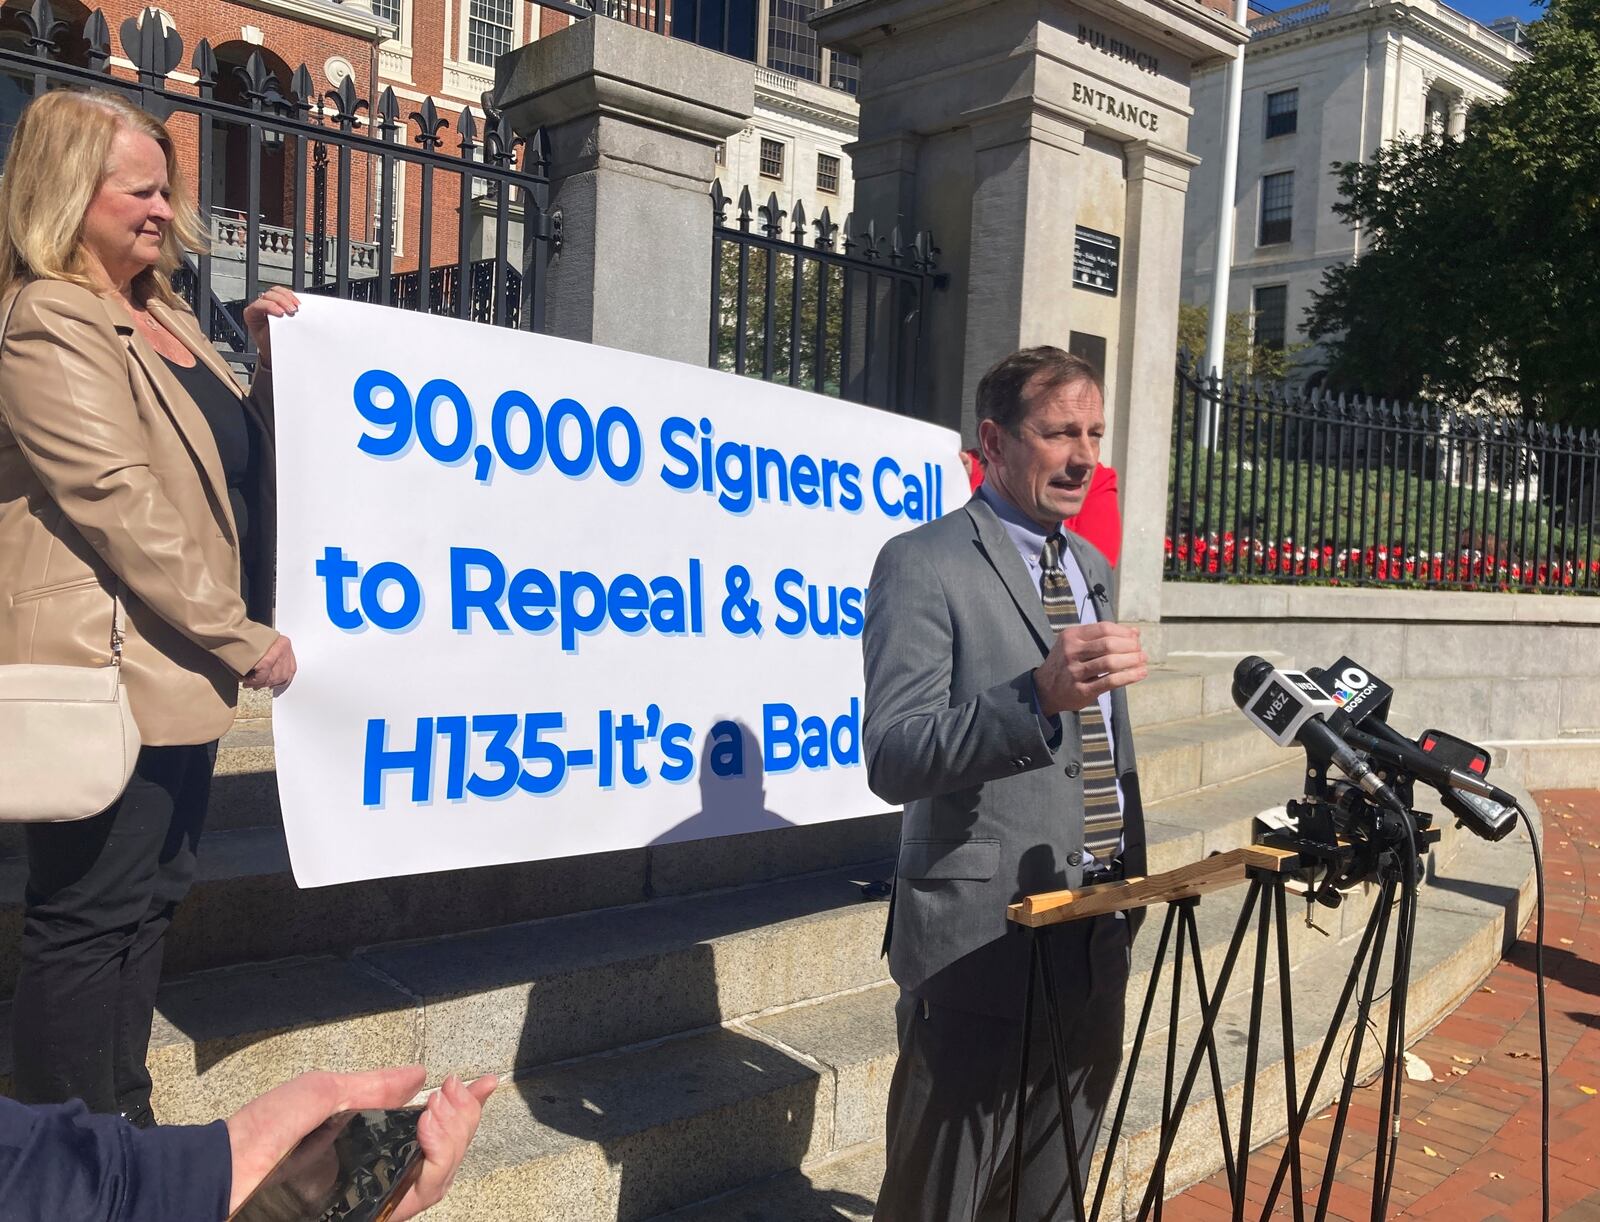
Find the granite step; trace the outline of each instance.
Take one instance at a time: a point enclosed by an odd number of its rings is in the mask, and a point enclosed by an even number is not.
[[[895,1053],[892,986],[883,985],[735,1023],[718,1030],[535,1072],[497,1094],[486,1114],[484,1136],[472,1151],[440,1218],[639,1219],[681,1210],[679,1217],[730,1221],[829,1215],[780,1212],[784,1197],[809,1209],[819,1204],[811,1168],[844,1164],[847,1152],[859,1154],[854,1185],[841,1203],[861,1214],[870,1190],[871,1161],[861,1148],[876,1139]],[[1499,845],[1464,846],[1454,889],[1430,891],[1419,919],[1407,1025],[1413,1038],[1433,1024],[1493,966],[1503,947],[1509,908],[1524,901],[1518,888],[1501,886],[1508,865]],[[1152,1031],[1122,1138],[1114,1152],[1108,1217],[1131,1216],[1154,1161],[1160,1104],[1158,1082],[1162,1030]],[[1342,976],[1355,942],[1346,938],[1295,971],[1297,1071],[1303,1083],[1333,1010],[1328,980]],[[1220,1159],[1209,1084],[1203,1075],[1168,1165],[1170,1191],[1214,1170]],[[1252,1145],[1265,1141],[1282,1127],[1281,1039],[1270,1007],[1263,1025]],[[1249,989],[1230,988],[1217,1029],[1224,1091],[1236,1124],[1243,1077]],[[1185,1055],[1196,1037],[1196,1019],[1180,1022],[1178,1045]],[[695,1193],[723,1198],[685,1211]],[[1320,1099],[1330,1099],[1337,1083],[1325,1079]],[[1369,1041],[1362,1065],[1375,1064],[1375,1049]]]
[[[658,1216],[661,1222],[871,1222],[885,1167],[885,1149],[881,1140],[847,1148],[709,1200]]]
[[[151,1059],[164,1116],[202,1119],[218,1106],[237,1104],[284,1077],[334,1058],[347,1067],[415,1057],[444,1073],[467,1067],[479,1072],[539,1064],[718,1023],[745,1014],[886,979],[881,943],[887,905],[864,900],[861,885],[891,874],[892,858],[867,867],[484,928],[464,934],[398,942],[377,936],[345,957],[317,954],[192,973],[168,980],[160,996]],[[214,945],[218,931],[207,910],[209,890],[197,887],[192,912],[174,926],[168,962],[192,959]],[[329,911],[297,932],[303,944],[341,940],[374,926],[370,913],[359,907],[340,921]],[[1171,869],[1192,859],[1195,835],[1163,826],[1152,828],[1151,859],[1155,869]],[[1248,834],[1248,820],[1234,819],[1234,835]],[[564,907],[572,896],[546,899]]]
[[[415,1057],[438,1079],[448,1072],[504,1072],[670,1035],[886,980],[886,966],[879,953],[886,906],[864,901],[861,885],[890,874],[891,860],[867,867],[487,928],[465,934],[401,942],[378,939],[343,958],[321,955],[191,974],[168,982],[161,995],[151,1057],[163,1116],[201,1120],[217,1107],[235,1105],[284,1077],[334,1058],[349,1067]],[[1255,812],[1281,801],[1287,777],[1269,773],[1226,788],[1218,807],[1204,811],[1197,796],[1153,808],[1149,852],[1152,873],[1177,868],[1208,852],[1246,842]],[[1234,918],[1219,905],[1200,910],[1199,929],[1207,970],[1214,976]],[[1321,953],[1328,935],[1296,921],[1290,930],[1293,963]],[[1335,913],[1319,913],[1320,928],[1339,936],[1359,927],[1363,906],[1358,896]],[[174,929],[176,954],[211,945],[202,894],[193,930]],[[1157,941],[1146,936],[1135,949],[1135,990],[1142,993]],[[352,913],[338,933],[347,938],[360,921]],[[1188,992],[1180,1000],[1185,1013],[1196,1004]]]

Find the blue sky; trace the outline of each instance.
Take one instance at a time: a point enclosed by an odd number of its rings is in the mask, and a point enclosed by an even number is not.
[[[1451,7],[1479,21],[1486,23],[1502,16],[1513,15],[1530,22],[1542,15],[1543,6],[1530,3],[1525,0],[1443,0]]]
[[[1516,16],[1527,22],[1532,22],[1542,15],[1545,6],[1526,0],[1442,0],[1451,7],[1485,24],[1504,16]],[[1259,11],[1275,11],[1293,6],[1301,0],[1263,0],[1258,4],[1251,5]]]

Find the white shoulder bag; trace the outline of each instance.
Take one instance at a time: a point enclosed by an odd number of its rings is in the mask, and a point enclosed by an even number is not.
[[[111,664],[100,667],[38,664],[0,665],[0,823],[69,821],[95,816],[116,801],[130,781],[142,741],[120,673],[124,624],[122,600],[114,596]]]

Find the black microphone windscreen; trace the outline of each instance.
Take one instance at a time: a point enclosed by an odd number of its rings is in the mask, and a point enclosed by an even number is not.
[[[1252,695],[1257,691],[1273,668],[1271,663],[1256,654],[1242,658],[1235,668],[1232,689],[1232,697],[1237,707],[1243,708]]]

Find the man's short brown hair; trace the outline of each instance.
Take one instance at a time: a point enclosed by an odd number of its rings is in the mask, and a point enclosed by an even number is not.
[[[1026,413],[1030,396],[1026,394],[1036,377],[1039,382],[1031,387],[1034,393],[1049,391],[1063,385],[1084,381],[1091,383],[1103,396],[1103,387],[1099,373],[1089,361],[1053,346],[1040,346],[1020,350],[1002,359],[983,376],[977,389],[976,412],[978,420],[992,420],[1015,436]]]

